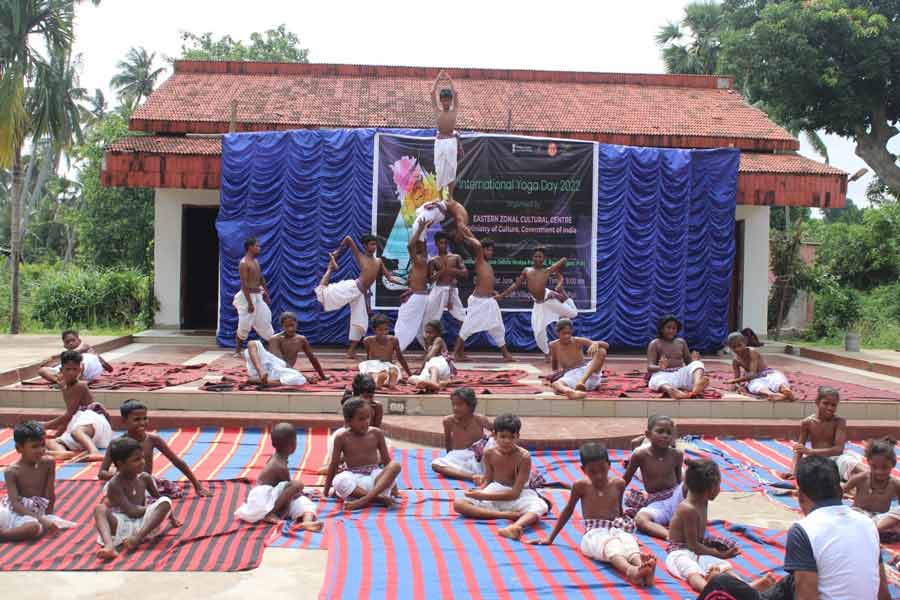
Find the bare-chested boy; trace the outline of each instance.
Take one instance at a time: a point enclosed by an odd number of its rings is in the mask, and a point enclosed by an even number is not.
[[[551,386],[555,392],[571,399],[581,399],[586,397],[586,392],[599,388],[603,384],[602,371],[609,346],[605,341],[596,341],[573,336],[573,323],[568,319],[560,319],[556,325],[558,339],[550,343],[551,367],[553,374],[550,378]],[[586,362],[584,352],[586,348],[588,358]]]
[[[847,439],[846,420],[835,415],[840,400],[839,393],[836,389],[822,385],[818,390],[816,401],[816,413],[801,420],[801,428],[798,442],[794,444],[794,455],[792,472],[796,473],[796,465],[803,456],[823,456],[835,461],[842,481],[848,481],[852,476],[867,470],[857,455],[844,451]],[[805,447],[808,440],[810,447]]]
[[[734,379],[729,382],[736,385],[739,392],[744,382],[748,392],[765,397],[772,401],[794,401],[795,397],[786,376],[779,371],[768,367],[762,354],[754,348],[750,348],[744,335],[740,332],[732,332],[727,339],[727,343],[734,356],[732,364]],[[746,372],[742,377],[742,370]]]
[[[895,447],[896,443],[892,438],[871,439],[867,445],[866,454],[869,470],[855,475],[843,486],[844,492],[854,491],[855,495],[853,507],[870,515],[883,541],[896,541],[900,534],[900,507],[893,505],[895,501],[900,500],[900,478],[891,476],[897,462]]]
[[[429,297],[428,282],[428,259],[425,241],[417,241],[424,230],[431,224],[427,221],[421,221],[417,225],[413,235],[408,242],[409,264],[407,282],[407,290],[403,296],[394,329],[401,351],[405,351],[415,338],[420,343],[424,348],[423,325]]]
[[[449,478],[473,481],[479,484],[484,470],[482,462],[485,451],[494,445],[490,433],[493,427],[492,421],[486,417],[475,413],[477,399],[474,391],[470,388],[458,388],[451,393],[452,414],[443,418],[443,424],[446,455],[439,457],[432,461],[431,466],[434,471]]]
[[[62,338],[64,349],[79,352],[82,357],[82,370],[79,378],[84,381],[90,382],[98,380],[104,372],[113,372],[113,367],[107,362],[88,344],[82,341],[77,330],[68,329],[62,332]],[[61,378],[61,365],[53,366],[48,365],[40,368],[37,374],[44,379],[53,383],[59,383]],[[50,359],[51,362],[59,362],[60,358],[55,356]]]
[[[681,322],[673,315],[665,315],[657,323],[657,337],[647,347],[647,367],[650,378],[647,386],[653,391],[658,391],[675,399],[685,399],[693,397],[701,397],[710,382],[706,375],[704,366],[697,351],[690,352],[687,342],[682,338],[676,336],[681,328]]]
[[[61,355],[62,371],[61,391],[66,408],[65,413],[44,423],[44,428],[65,432],[54,439],[46,439],[48,453],[55,458],[89,461],[103,461],[104,455],[100,449],[106,449],[112,438],[112,430],[107,411],[101,404],[93,401],[91,393],[86,384],[78,379],[81,371],[81,355],[74,351],[66,351]]]
[[[459,295],[457,284],[458,279],[468,277],[468,271],[464,265],[462,258],[457,254],[449,252],[449,237],[445,232],[440,232],[435,235],[435,243],[438,250],[438,255],[432,258],[428,263],[429,276],[432,286],[429,294],[423,323],[435,320],[440,320],[446,309],[457,321],[464,321],[466,312]]]
[[[476,488],[467,490],[464,498],[457,498],[454,502],[454,511],[465,517],[479,519],[507,519],[514,522],[498,531],[499,535],[512,539],[520,539],[525,528],[532,526],[549,510],[548,504],[533,488],[528,486],[531,475],[531,458],[529,452],[517,444],[522,423],[516,415],[507,414],[499,416],[494,420],[495,446],[485,451],[483,462],[484,466],[484,475],[481,482]]]
[[[286,518],[298,521],[303,529],[310,531],[320,531],[323,524],[317,520],[316,504],[303,493],[304,486],[301,481],[292,479],[289,467],[290,457],[296,449],[296,432],[293,426],[288,423],[279,423],[272,428],[271,439],[275,451],[261,471],[255,485],[248,494],[247,500],[235,512],[235,517],[250,523],[255,523],[261,520],[275,524]]]
[[[648,553],[641,554],[637,540],[634,536],[635,524],[633,519],[622,514],[622,498],[626,485],[623,479],[609,476],[610,463],[607,450],[603,445],[595,442],[588,442],[580,447],[581,468],[587,477],[574,483],[567,503],[549,536],[530,542],[541,545],[550,545],[572,516],[575,508],[580,502],[585,532],[580,544],[581,552],[589,558],[611,564],[632,583],[651,587],[655,581],[656,558]]]
[[[43,534],[53,535],[60,529],[73,528],[76,524],[53,515],[55,500],[55,461],[45,455],[45,434],[42,425],[33,421],[26,421],[15,425],[13,436],[16,450],[21,457],[4,471],[6,494],[0,501],[0,541],[19,541],[37,538]]]
[[[133,550],[168,518],[173,528],[181,525],[172,512],[172,502],[168,497],[160,495],[150,474],[145,472],[145,457],[140,443],[128,436],[116,438],[110,445],[110,454],[117,471],[106,487],[106,500],[95,507],[94,516],[98,534],[97,541],[102,547],[97,553],[98,559],[111,560],[118,556],[117,547],[122,546],[125,551]],[[153,501],[146,505],[148,495]]]
[[[335,494],[345,501],[345,509],[352,510],[363,508],[375,502],[391,507],[397,504],[388,492],[401,472],[400,464],[392,460],[382,430],[370,426],[371,410],[367,403],[359,398],[352,398],[343,405],[343,413],[347,429],[336,437],[323,492],[327,498],[333,485]],[[338,473],[338,466],[345,464],[346,469]]]
[[[305,336],[297,334],[297,319],[293,312],[285,311],[280,316],[282,331],[269,339],[269,351],[260,342],[255,340],[249,343],[244,355],[249,382],[276,385],[300,386],[308,383],[315,383],[319,380],[314,376],[307,377],[295,367],[299,352],[303,351],[322,380],[328,379]]]
[[[562,272],[567,262],[565,256],[545,269],[546,251],[542,246],[533,251],[532,266],[526,267],[513,283],[505,290],[496,296],[497,301],[505,298],[527,281],[527,288],[534,302],[531,317],[531,322],[536,344],[543,354],[549,359],[549,347],[546,327],[562,318],[574,319],[578,313],[574,301],[566,295],[562,287],[563,283]],[[556,275],[560,278],[556,291],[551,291],[546,288],[551,275]]]
[[[413,384],[419,389],[433,393],[438,392],[445,387],[457,370],[449,356],[447,345],[443,339],[443,327],[441,321],[433,320],[426,323],[425,328],[425,347],[426,353],[423,359],[423,365],[420,375],[409,377],[409,382]]]
[[[239,317],[235,341],[236,345],[235,354],[241,356],[242,346],[252,329],[266,341],[273,336],[274,332],[271,321],[270,299],[263,274],[257,258],[262,250],[255,236],[244,241],[245,253],[240,262],[239,269],[241,287],[235,295],[233,301]]]
[[[630,492],[626,498],[625,503],[627,511],[632,515],[639,530],[652,536],[665,540],[668,536],[667,528],[678,505],[684,497],[684,491],[682,483],[683,452],[672,446],[675,429],[673,420],[667,416],[655,415],[649,418],[645,435],[651,444],[642,446],[632,453],[623,477],[626,485],[630,483],[636,472],[640,470],[646,492]]]
[[[347,352],[347,358],[354,358],[357,346],[366,333],[369,319],[368,299],[370,287],[382,273],[390,281],[401,285],[404,283],[391,274],[376,253],[378,248],[377,239],[372,235],[363,235],[361,239],[365,251],[361,252],[351,237],[346,235],[337,251],[330,254],[328,267],[315,291],[318,300],[326,311],[338,310],[349,303],[351,312],[349,338],[351,342]],[[356,280],[346,280],[331,284],[329,282],[331,275],[337,268],[336,258],[344,247],[351,249],[361,273]]]
[[[507,349],[505,338],[505,327],[499,304],[496,299],[494,270],[490,262],[494,252],[494,242],[487,237],[479,241],[473,236],[467,236],[464,241],[469,247],[474,257],[474,268],[476,277],[475,288],[469,298],[464,321],[459,331],[454,353],[457,360],[467,360],[464,351],[465,342],[471,335],[485,330],[499,350],[505,360],[511,362],[516,361]]]
[[[358,368],[360,373],[371,375],[376,383],[376,388],[382,388],[395,389],[401,378],[401,372],[399,367],[392,362],[395,356],[408,377],[412,375],[407,362],[400,348],[396,337],[389,334],[390,326],[390,321],[385,315],[377,314],[372,317],[372,328],[375,335],[366,337],[363,341],[366,352],[366,360],[360,362]]]

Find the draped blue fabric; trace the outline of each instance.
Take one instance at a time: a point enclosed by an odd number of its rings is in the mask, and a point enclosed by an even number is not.
[[[672,312],[684,322],[683,335],[694,348],[707,351],[720,347],[726,335],[734,246],[734,220],[739,157],[738,150],[682,150],[599,145],[597,248],[597,312],[580,315],[576,321],[577,334],[608,341],[613,347],[642,348],[655,336],[657,318]],[[218,342],[232,346],[238,318],[232,300],[239,287],[238,267],[246,237],[257,236],[262,246],[260,262],[271,292],[273,319],[282,311],[291,310],[299,316],[299,332],[317,344],[346,343],[349,323],[349,309],[323,313],[313,291],[327,265],[327,256],[347,234],[357,240],[372,229],[374,128],[345,130],[307,130],[226,135],[223,141],[221,203],[217,226],[220,243],[220,306]],[[509,346],[525,350],[535,349],[528,313],[504,313]],[[357,269],[351,253],[343,252],[332,282],[356,277]],[[445,315],[448,343],[455,338],[459,323]],[[394,134],[430,136],[434,130],[388,130]],[[469,341],[474,346],[490,346],[487,336],[480,333]]]

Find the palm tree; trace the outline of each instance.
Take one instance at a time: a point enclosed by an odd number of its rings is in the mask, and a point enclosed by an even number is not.
[[[111,78],[110,85],[117,90],[120,100],[132,110],[138,107],[142,98],[148,97],[153,90],[157,79],[163,72],[164,68],[152,68],[157,53],[148,53],[146,49],[142,47],[138,48],[132,47],[128,52],[125,60],[119,61],[117,65],[119,72]]]
[[[84,100],[80,107],[81,120],[85,127],[91,127],[101,120],[107,115],[108,109],[108,103],[101,89],[95,89],[94,94],[90,96],[85,95]]]

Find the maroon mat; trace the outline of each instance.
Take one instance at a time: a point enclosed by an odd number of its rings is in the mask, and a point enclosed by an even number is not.
[[[882,390],[877,388],[845,382],[830,378],[797,371],[783,371],[788,378],[792,389],[797,396],[797,400],[815,401],[819,386],[829,386],[838,390],[842,400],[885,400],[900,401],[900,393],[891,391]],[[708,374],[713,384],[724,389],[733,389],[733,386],[724,383],[734,377],[731,371],[710,371]],[[743,390],[740,394],[752,397],[758,397]]]
[[[141,391],[151,391],[184,384],[201,379],[207,374],[207,364],[185,365],[166,363],[127,362],[114,364],[114,372],[104,372],[100,378],[88,384],[91,389],[105,389],[112,390],[123,389]],[[25,385],[43,387],[50,387],[56,384],[40,379],[21,382]]]

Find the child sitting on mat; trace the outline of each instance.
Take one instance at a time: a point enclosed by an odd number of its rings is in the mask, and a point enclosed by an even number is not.
[[[371,410],[368,404],[360,398],[352,398],[343,405],[343,412],[347,429],[339,434],[335,439],[330,463],[324,486],[324,493],[327,498],[333,485],[335,494],[344,501],[346,510],[354,510],[366,507],[374,502],[380,503],[389,508],[395,507],[396,502],[388,492],[401,472],[400,464],[392,460],[388,450],[384,434],[381,430],[370,426]],[[340,464],[345,464],[346,469],[338,473]]]
[[[375,399],[376,386],[373,378],[367,374],[358,373],[351,382],[351,389],[345,391],[340,401],[341,407],[351,398],[358,397],[364,400],[369,406],[372,412],[370,425],[377,428],[381,427],[383,416],[383,404]],[[342,432],[348,429],[346,425],[336,428],[329,437],[327,445],[327,451],[323,466],[317,471],[321,475],[327,475],[334,444],[334,439]]]
[[[112,372],[114,368],[98,354],[94,353],[92,347],[81,340],[78,331],[70,329],[62,332],[62,339],[65,351],[76,351],[82,355],[82,365],[79,379],[89,382],[99,379],[103,372]],[[39,369],[38,375],[52,383],[60,383],[62,367],[61,366],[46,366]],[[60,363],[62,358],[60,354]]]
[[[897,459],[895,449],[896,442],[890,438],[882,438],[869,441],[866,448],[866,457],[870,470],[855,475],[843,486],[844,492],[855,491],[855,495],[853,507],[865,512],[871,516],[883,540],[897,541],[900,536],[900,506],[891,505],[900,498],[900,479],[892,476],[892,471],[896,465]]]
[[[581,552],[589,558],[611,564],[633,584],[651,586],[655,583],[656,558],[648,553],[642,554],[634,534],[635,524],[633,519],[622,514],[622,498],[626,485],[624,480],[609,476],[610,463],[606,447],[597,442],[589,442],[582,445],[579,451],[582,469],[587,477],[579,480],[574,484],[568,501],[549,536],[530,542],[542,545],[550,545],[572,516],[576,507],[580,502],[585,531],[580,544]]]
[[[660,392],[675,399],[685,399],[693,397],[701,397],[709,383],[709,379],[706,375],[704,366],[697,351],[690,352],[687,341],[677,336],[682,323],[673,315],[667,315],[658,320],[657,337],[647,347],[647,367],[650,378],[647,384],[651,390]]]
[[[0,501],[0,541],[17,541],[34,539],[44,534],[53,535],[61,529],[73,527],[78,524],[59,518],[53,514],[55,502],[55,461],[45,455],[45,433],[41,424],[33,421],[26,421],[15,425],[13,436],[16,452],[20,455],[18,460],[5,469],[4,476],[7,494]]]
[[[564,318],[557,321],[556,330],[559,339],[550,343],[551,369],[554,373],[548,378],[554,391],[571,399],[582,399],[586,397],[586,391],[591,391],[600,387],[603,381],[602,370],[609,346],[606,342],[573,336],[573,325],[571,320]],[[584,353],[585,348],[589,357],[586,361]]]
[[[359,363],[359,373],[371,375],[376,383],[376,388],[380,389],[384,388],[395,389],[401,378],[400,368],[392,362],[395,355],[408,376],[411,376],[411,372],[397,340],[393,335],[389,335],[390,321],[385,315],[377,314],[372,317],[371,325],[375,335],[366,337],[363,341],[367,356],[366,360]]]
[[[853,476],[867,470],[857,455],[845,451],[847,437],[846,420],[835,415],[840,399],[837,389],[822,385],[818,390],[816,401],[816,413],[805,418],[801,422],[799,441],[793,445],[794,455],[792,472],[796,474],[796,466],[802,456],[825,456],[836,463],[842,481],[847,481]],[[805,447],[808,440],[811,447]]]
[[[646,492],[632,491],[627,494],[625,500],[626,511],[630,516],[634,516],[636,525],[639,530],[652,536],[665,540],[668,536],[667,528],[678,505],[684,497],[684,487],[682,483],[683,453],[672,445],[675,427],[673,420],[669,416],[655,415],[649,418],[645,437],[650,443],[644,444],[632,453],[623,477],[627,486],[639,469]]]
[[[480,486],[465,491],[465,498],[457,498],[454,502],[454,510],[462,516],[477,519],[507,519],[514,522],[498,531],[499,535],[512,539],[520,539],[525,528],[534,525],[549,509],[549,504],[529,484],[531,473],[531,458],[529,452],[517,444],[521,427],[521,420],[516,415],[506,414],[494,419],[495,445],[484,453],[484,474]]]
[[[135,440],[141,445],[145,460],[144,471],[152,476],[153,472],[154,451],[158,450],[165,457],[189,480],[198,496],[212,496],[210,490],[201,484],[197,479],[189,466],[173,452],[166,442],[157,433],[147,433],[149,423],[148,408],[142,403],[133,399],[128,399],[120,406],[120,413],[125,423],[127,430],[123,437],[128,437]],[[172,499],[182,498],[184,491],[178,483],[153,476],[155,485],[161,494]],[[105,481],[112,479],[113,475],[111,455],[108,448],[98,475],[98,479]]]
[[[443,419],[444,436],[447,453],[431,462],[431,466],[434,471],[449,478],[480,482],[484,469],[482,462],[485,450],[495,445],[490,435],[493,425],[491,419],[474,413],[477,403],[475,392],[469,387],[455,389],[450,396],[453,413]]]
[[[443,327],[440,320],[429,320],[425,325],[424,332],[426,354],[423,359],[423,365],[420,375],[410,377],[409,382],[413,384],[419,389],[429,392],[438,392],[445,387],[456,370],[449,355],[447,346],[442,337],[443,333]]]
[[[786,376],[779,371],[768,367],[761,353],[755,349],[748,347],[746,338],[739,332],[732,332],[727,339],[727,343],[734,355],[732,366],[735,377],[727,383],[737,385],[738,391],[745,382],[747,391],[756,395],[764,396],[771,401],[794,401],[795,397]],[[747,373],[743,377],[742,370]]]
[[[303,493],[304,486],[302,482],[291,478],[289,466],[290,457],[296,450],[296,432],[293,426],[288,423],[279,423],[272,428],[271,441],[275,451],[261,471],[255,486],[249,492],[246,502],[235,511],[235,517],[250,523],[255,523],[261,520],[270,523],[277,523],[286,518],[300,522],[302,528],[309,531],[321,531],[323,524],[317,520],[316,504]]]
[[[65,413],[42,424],[45,428],[65,431],[55,439],[47,439],[46,443],[49,454],[55,458],[89,461],[102,461],[104,456],[100,449],[108,446],[112,437],[112,430],[108,414],[102,404],[93,401],[91,393],[86,384],[79,380],[81,369],[82,355],[75,351],[66,351],[61,355],[62,367],[61,390],[66,408]]]
[[[97,542],[103,546],[97,553],[98,559],[111,560],[118,556],[117,548],[121,546],[126,552],[135,549],[143,540],[157,529],[167,517],[172,527],[178,527],[182,524],[173,516],[171,499],[161,496],[154,483],[152,476],[144,471],[145,465],[144,453],[140,443],[130,437],[124,436],[114,440],[110,445],[110,454],[117,471],[106,487],[106,500],[97,505],[94,512],[96,526],[98,533]],[[152,502],[147,506],[148,494]]]

